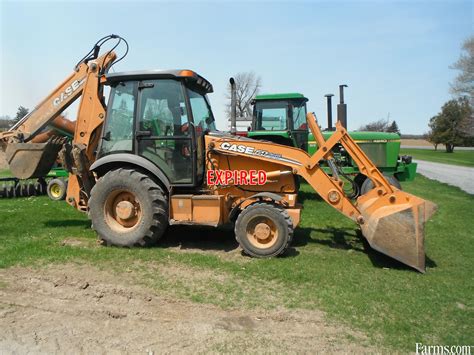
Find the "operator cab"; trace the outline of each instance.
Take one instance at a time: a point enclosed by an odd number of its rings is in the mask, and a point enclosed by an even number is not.
[[[204,175],[204,135],[208,132],[216,130],[214,117],[206,94],[213,92],[212,86],[207,80],[190,70],[171,70],[169,71],[144,71],[107,74],[106,79],[111,88],[106,118],[103,129],[102,138],[98,152],[98,158],[117,153],[129,153],[147,159],[160,169],[172,185],[195,186],[201,183]]]
[[[276,143],[295,146],[306,150],[307,143],[308,129],[306,121],[306,116],[307,112],[306,103],[308,100],[304,95],[297,93],[284,93],[282,94],[259,95],[252,101],[253,107],[253,117],[251,130],[248,135],[250,138],[270,140]]]

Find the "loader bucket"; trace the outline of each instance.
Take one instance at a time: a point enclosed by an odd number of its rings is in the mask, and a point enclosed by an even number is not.
[[[11,171],[14,176],[21,179],[38,178],[46,176],[53,166],[57,158],[60,149],[65,141],[65,139],[61,137],[53,137],[45,143],[9,143],[5,151],[5,155]]]
[[[436,204],[399,190],[394,191],[394,193],[378,197],[378,193],[375,189],[358,198],[358,208],[363,217],[363,223],[361,225],[362,232],[372,248],[424,273],[425,271],[424,224],[431,217],[436,210]]]

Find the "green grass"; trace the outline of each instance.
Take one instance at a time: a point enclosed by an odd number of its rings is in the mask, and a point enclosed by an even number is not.
[[[0,170],[0,178],[3,177],[9,177],[11,176],[11,172],[8,170]]]
[[[455,149],[453,153],[448,153],[443,149],[439,149],[436,151],[433,149],[407,149],[403,148],[399,151],[401,155],[410,155],[417,159],[447,164],[465,166],[474,167],[474,150],[467,151],[465,150],[457,150]]]
[[[296,230],[293,247],[286,257],[260,260],[234,254],[230,258],[223,252],[236,246],[231,232],[224,231],[194,230],[187,228],[175,228],[165,236],[160,247],[145,249],[106,248],[97,245],[87,217],[63,203],[49,201],[46,197],[11,200],[0,200],[0,267],[6,268],[16,265],[35,266],[53,263],[86,263],[117,272],[127,271],[139,280],[161,292],[197,302],[214,304],[224,307],[248,307],[321,309],[326,312],[330,320],[346,324],[367,333],[372,343],[401,351],[413,351],[416,342],[427,344],[472,344],[474,340],[474,281],[474,235],[472,228],[474,197],[458,189],[417,176],[415,182],[404,184],[405,190],[438,203],[439,210],[426,227],[427,274],[420,274],[372,250],[362,241],[355,225],[312,194],[308,185],[303,184],[301,195],[305,207],[300,228]],[[62,241],[68,238],[84,242],[80,247],[62,246]],[[179,270],[178,274],[162,274],[168,267]],[[186,250],[171,248],[181,244]]]

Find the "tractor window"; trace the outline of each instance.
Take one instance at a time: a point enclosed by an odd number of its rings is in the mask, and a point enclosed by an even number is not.
[[[256,126],[256,130],[287,130],[287,103],[278,101],[270,101],[268,102],[256,102],[256,113],[257,117]]]
[[[134,94],[135,82],[127,82],[123,83],[120,83],[111,90],[110,98],[111,102],[109,105],[107,118],[105,123],[103,139],[101,147],[101,154],[105,154],[114,151],[131,151],[133,146],[133,122],[135,106],[135,99]]]
[[[194,120],[194,124],[198,135],[207,131],[214,131],[216,130],[214,118],[206,97],[192,90],[188,89],[188,94],[190,101],[192,111]]]
[[[293,129],[298,130],[307,130],[306,115],[306,105],[303,103],[299,105],[298,104],[294,104],[293,109]]]

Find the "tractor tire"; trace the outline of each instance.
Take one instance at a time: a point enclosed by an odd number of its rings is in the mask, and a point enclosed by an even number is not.
[[[58,201],[63,200],[66,198],[67,190],[67,183],[63,180],[55,178],[55,179],[50,180],[47,186],[47,194],[50,199],[54,201]]]
[[[235,224],[235,233],[237,241],[245,253],[253,257],[262,258],[277,256],[283,253],[288,247],[292,240],[293,234],[293,224],[291,219],[286,210],[273,204],[265,203],[255,203],[245,208],[239,215]]]
[[[372,181],[368,178],[366,178],[362,185],[360,194],[363,195],[367,193],[374,188],[374,185]],[[384,173],[384,176],[392,186],[396,187],[397,189],[402,190],[402,188],[400,183],[396,177],[392,175],[385,175]]]
[[[92,189],[89,204],[89,215],[93,227],[104,244],[126,247],[141,246],[149,246],[155,244],[164,233],[168,225],[168,203],[166,195],[160,186],[144,173],[131,169],[120,168],[120,169],[110,171],[100,178]]]

